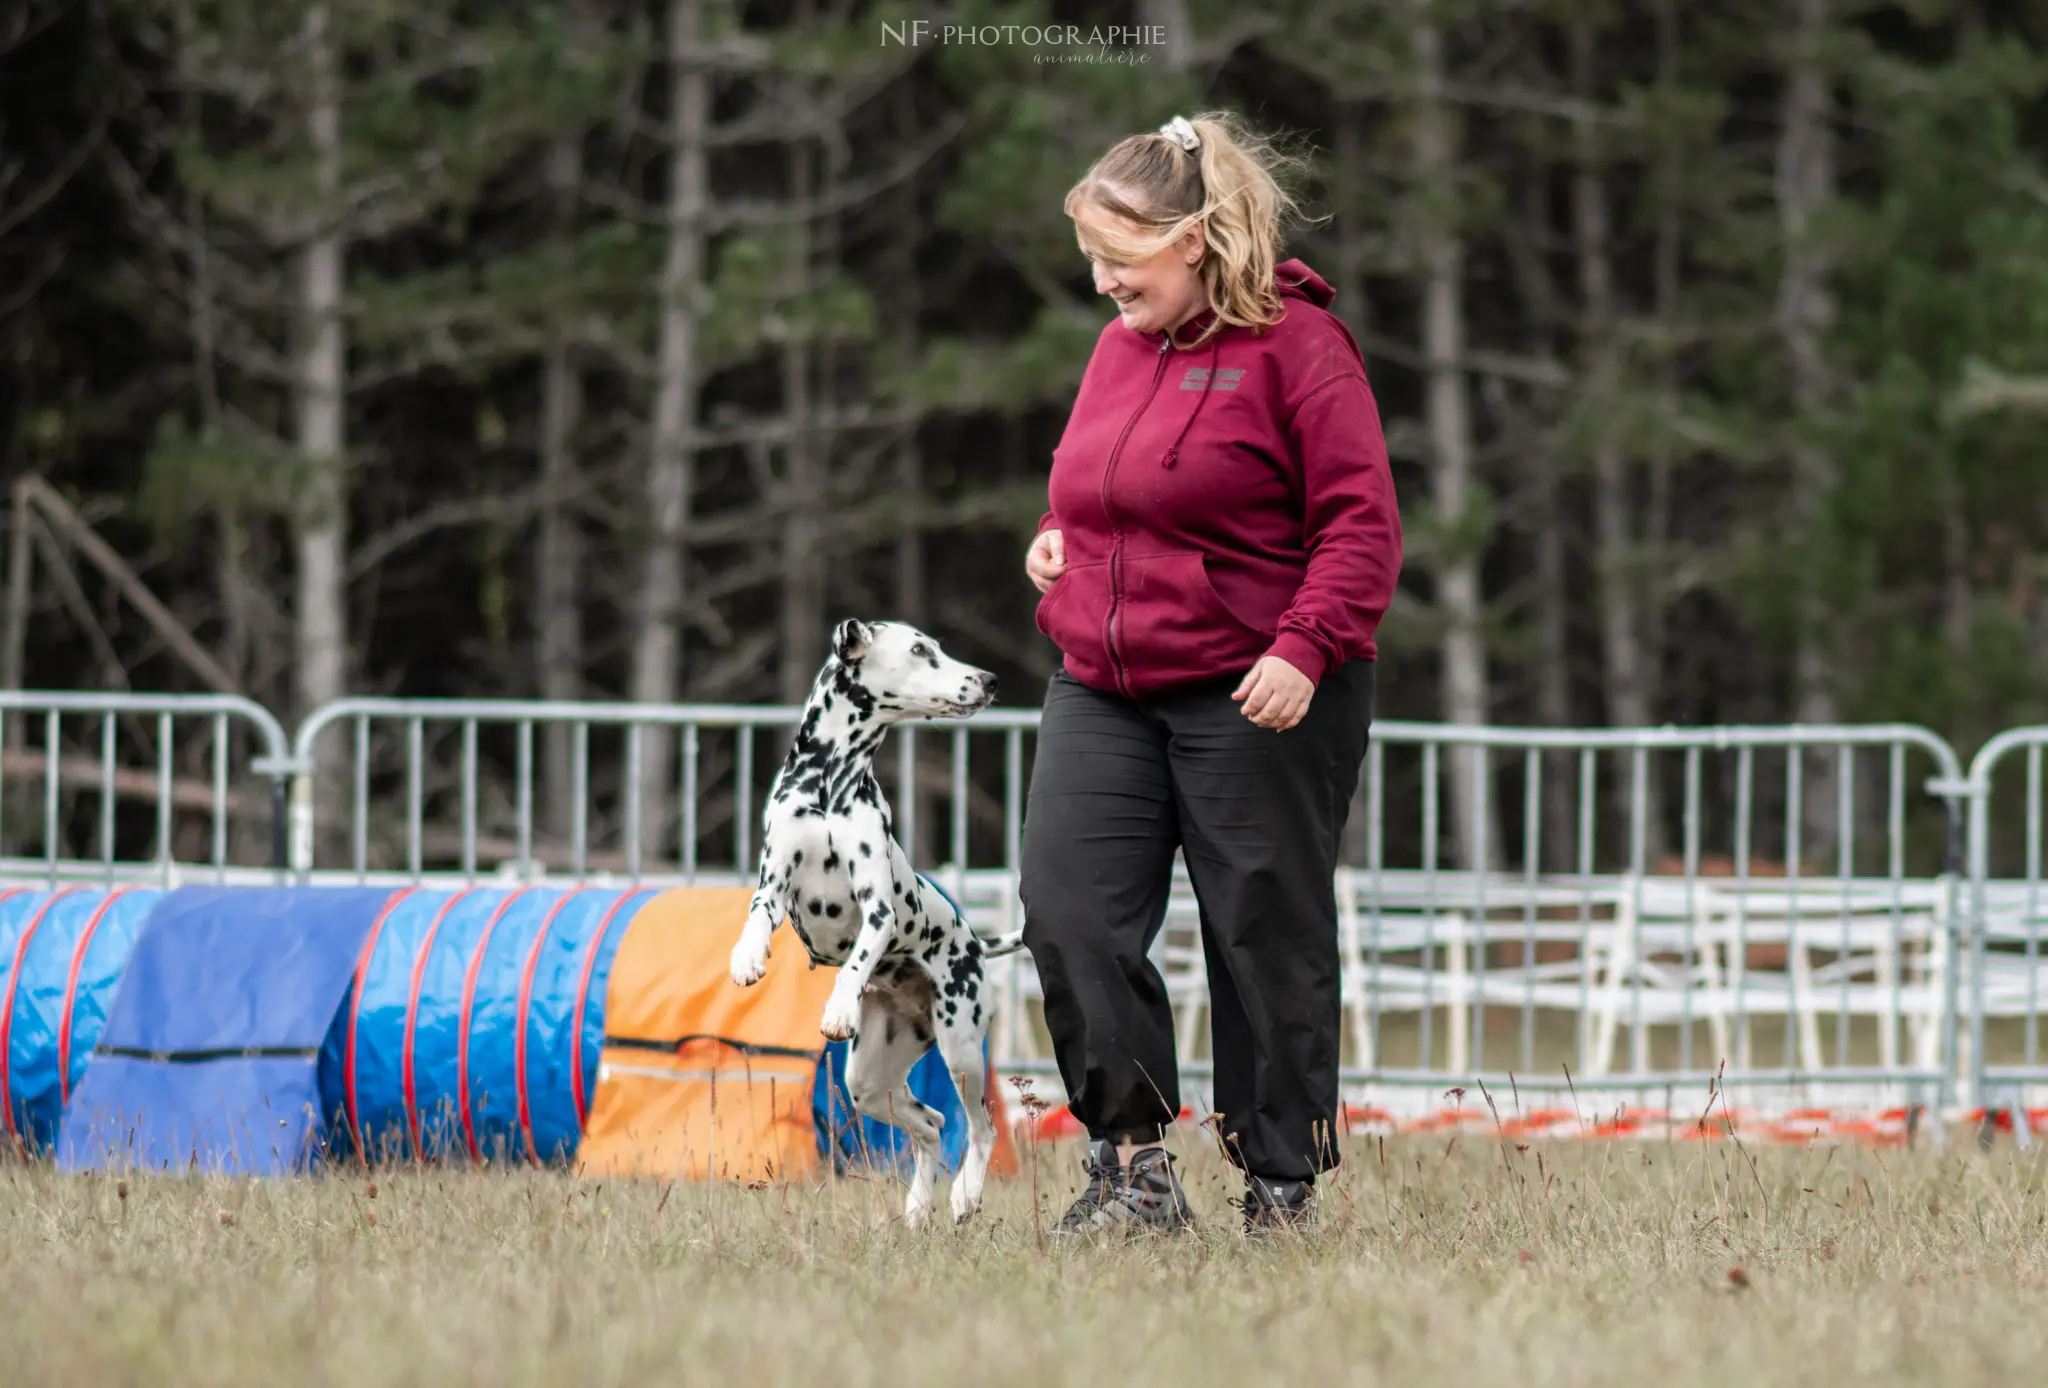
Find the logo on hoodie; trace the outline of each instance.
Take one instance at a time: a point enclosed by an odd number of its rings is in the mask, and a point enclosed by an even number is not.
[[[1246,370],[1234,368],[1221,368],[1215,371],[1212,381],[1210,368],[1200,367],[1189,367],[1180,384],[1180,389],[1186,391],[1216,390],[1221,391],[1235,391]]]

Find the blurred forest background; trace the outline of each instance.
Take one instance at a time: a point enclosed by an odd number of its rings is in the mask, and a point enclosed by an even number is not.
[[[972,3],[947,10],[809,0],[12,0],[0,8],[0,439],[10,511],[0,685],[248,692],[289,719],[344,693],[798,702],[841,615],[902,616],[1004,675],[1004,703],[1035,704],[1054,660],[1020,569],[1065,411],[1104,314],[1060,210],[1062,192],[1111,141],[1180,113],[1228,106],[1310,154],[1313,222],[1294,236],[1365,348],[1394,458],[1410,546],[1401,595],[1384,628],[1380,716],[1540,724],[1921,720],[1967,748],[1994,728],[2042,719],[2048,658],[2048,139],[2048,4],[1923,0],[1339,0]],[[1078,47],[938,42],[941,25],[1154,25],[1163,43]]]

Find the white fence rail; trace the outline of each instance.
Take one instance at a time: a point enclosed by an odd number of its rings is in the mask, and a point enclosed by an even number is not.
[[[10,881],[153,880],[168,884],[201,876],[220,882],[261,868],[280,873],[287,865],[283,810],[293,768],[290,742],[280,722],[262,705],[236,696],[0,691],[0,878]]]
[[[1959,1042],[1975,1102],[1992,1102],[2022,1115],[2048,1082],[2048,1057],[2042,1049],[2042,1007],[2048,984],[2044,976],[2043,926],[2048,926],[2048,884],[2043,881],[2044,803],[2044,748],[2048,748],[2048,726],[2006,731],[1988,741],[1972,760],[1966,790],[1969,805],[1968,868],[1973,910],[1966,964],[1968,993]],[[2017,867],[2018,877],[1994,876],[1994,866]],[[2023,765],[2023,783],[2009,773],[2015,760]]]

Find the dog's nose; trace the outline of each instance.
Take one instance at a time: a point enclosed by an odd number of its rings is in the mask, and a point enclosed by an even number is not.
[[[995,696],[997,689],[997,678],[992,672],[982,671],[977,674],[976,679],[984,696],[991,699]]]

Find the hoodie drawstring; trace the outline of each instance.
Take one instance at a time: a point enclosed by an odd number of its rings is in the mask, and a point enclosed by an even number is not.
[[[1198,416],[1209,394],[1215,387],[1215,378],[1220,352],[1220,334],[1212,338],[1207,373],[1196,405],[1162,458],[1162,467],[1170,471],[1176,464],[1179,447]]]

